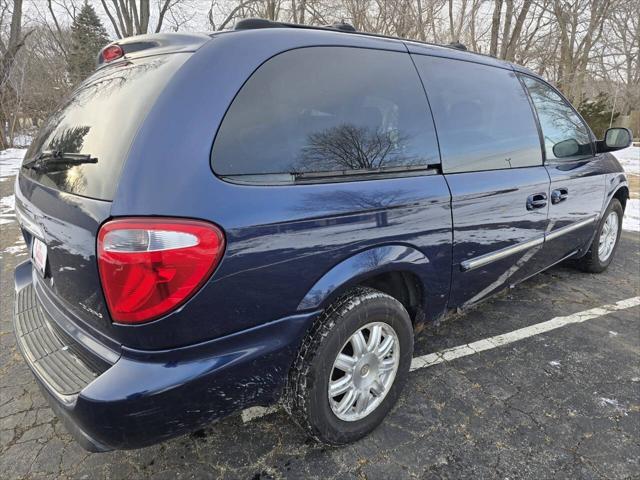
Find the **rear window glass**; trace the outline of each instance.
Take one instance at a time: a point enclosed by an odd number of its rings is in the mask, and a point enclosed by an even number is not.
[[[55,151],[70,154],[86,154],[96,159],[95,163],[88,163],[77,165],[65,165],[40,171],[24,168],[23,173],[43,184],[66,192],[103,200],[112,200],[123,163],[133,138],[156,97],[174,73],[191,54],[179,54],[154,56],[114,65],[98,70],[90,77],[63,103],[42,128],[34,140],[25,158],[25,164],[34,159],[41,153]]]
[[[414,59],[424,83],[436,123],[442,156],[444,172],[458,172],[488,170],[542,165],[542,154],[539,136],[532,109],[524,89],[512,71],[463,61],[415,55]]]
[[[291,180],[313,173],[340,175],[352,172],[372,172],[398,169],[423,168],[427,165],[440,163],[433,123],[419,78],[408,54],[343,47],[314,47],[285,52],[268,61],[251,76],[230,106],[217,135],[212,152],[212,167],[221,176],[253,176],[283,174]]]

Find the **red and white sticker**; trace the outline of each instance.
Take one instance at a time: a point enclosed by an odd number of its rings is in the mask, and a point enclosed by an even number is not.
[[[47,256],[47,247],[45,243],[38,239],[39,238],[33,237],[32,253],[32,257],[33,263],[38,271],[44,275],[46,266]]]

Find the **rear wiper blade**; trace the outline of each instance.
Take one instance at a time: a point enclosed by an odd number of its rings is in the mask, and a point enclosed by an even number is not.
[[[23,168],[31,169],[37,171],[43,171],[52,170],[57,166],[76,165],[90,163],[97,163],[98,159],[89,154],[71,153],[56,151],[46,151],[41,153],[34,159],[24,164],[23,163]]]

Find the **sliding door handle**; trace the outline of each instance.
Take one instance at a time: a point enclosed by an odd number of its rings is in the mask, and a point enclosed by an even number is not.
[[[547,193],[538,193],[530,195],[527,199],[526,206],[527,210],[531,210],[543,208],[547,205]]]
[[[562,187],[563,188],[554,189],[551,194],[551,198],[552,204],[556,204],[561,202],[567,199],[568,195],[568,188]]]

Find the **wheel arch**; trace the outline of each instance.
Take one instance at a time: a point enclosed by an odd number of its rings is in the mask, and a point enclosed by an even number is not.
[[[343,293],[356,286],[365,286],[377,289],[397,299],[408,311],[414,323],[424,322],[424,306],[426,295],[423,278],[425,268],[430,263],[428,258],[420,251],[412,247],[404,245],[387,245],[362,251],[344,260],[327,271],[309,290],[298,306],[298,311],[313,309],[324,309]]]
[[[623,211],[625,211],[626,207],[627,201],[629,198],[629,192],[628,185],[627,187],[626,184],[621,186],[616,190],[612,196],[612,198],[615,198],[619,200],[622,206]]]
[[[607,183],[608,185],[607,192],[601,215],[603,215],[613,198],[618,199],[622,205],[623,211],[625,210],[630,191],[629,190],[628,181],[625,173],[621,172],[607,175]]]

